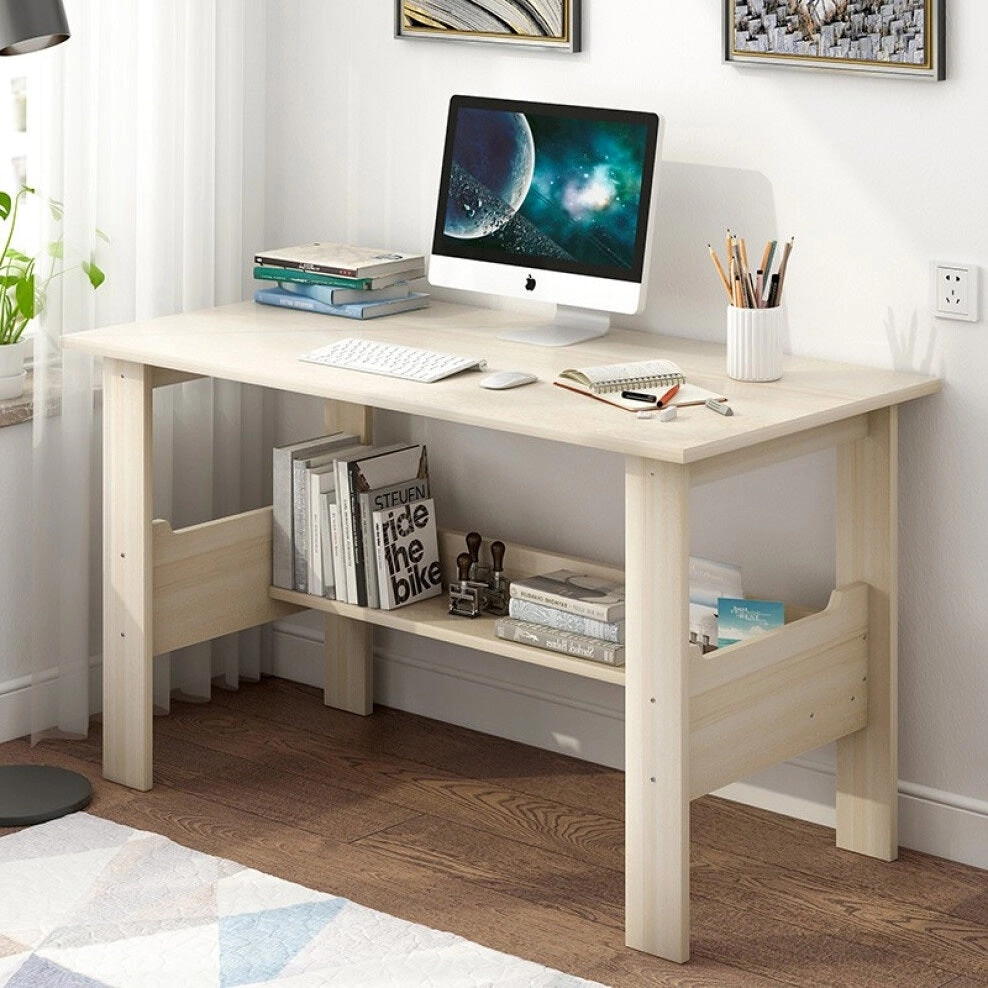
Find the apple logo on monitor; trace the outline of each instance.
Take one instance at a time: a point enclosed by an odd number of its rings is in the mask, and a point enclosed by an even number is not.
[[[530,273],[526,278],[524,285],[526,291],[533,291],[536,286],[536,280]]]

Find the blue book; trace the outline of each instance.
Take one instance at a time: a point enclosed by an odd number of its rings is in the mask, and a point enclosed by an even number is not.
[[[263,304],[303,310],[328,315],[334,315],[357,319],[367,319],[394,313],[423,308],[429,304],[429,295],[425,293],[412,293],[400,298],[387,300],[375,300],[335,305],[279,288],[263,288],[255,291],[253,301]]]
[[[721,597],[718,601],[718,647],[723,647],[739,641],[751,640],[783,626],[784,622],[784,606],[782,602],[740,598]]]

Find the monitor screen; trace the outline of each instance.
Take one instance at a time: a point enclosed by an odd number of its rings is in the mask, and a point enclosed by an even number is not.
[[[572,310],[585,311],[587,325],[603,322],[604,332],[611,312],[638,312],[643,302],[654,169],[659,147],[660,118],[655,113],[454,95],[450,104],[429,274],[433,284],[553,302],[564,308],[564,322],[579,321]]]

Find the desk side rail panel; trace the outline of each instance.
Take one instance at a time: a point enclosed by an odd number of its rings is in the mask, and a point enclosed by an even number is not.
[[[153,653],[160,654],[265,623],[299,611],[301,607],[272,599],[269,593],[272,551],[272,513],[270,508],[263,508],[174,531],[166,521],[158,519],[152,524],[154,608]]]
[[[691,659],[690,692],[690,799],[696,798],[755,772],[852,733],[866,726],[868,711],[868,585],[859,583],[833,591],[828,607],[752,642],[734,645]]]

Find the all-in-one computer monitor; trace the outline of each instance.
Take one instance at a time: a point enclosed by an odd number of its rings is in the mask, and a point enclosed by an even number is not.
[[[655,113],[455,95],[450,101],[443,163],[428,277],[433,285],[556,303],[556,318],[550,323],[504,334],[505,338],[549,346],[565,345],[606,334],[612,313],[636,313],[644,306],[654,174],[661,141],[662,121]]]

